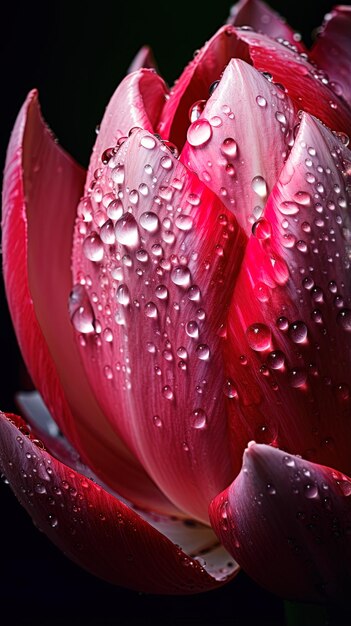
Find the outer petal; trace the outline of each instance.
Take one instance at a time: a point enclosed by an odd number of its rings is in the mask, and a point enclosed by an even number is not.
[[[156,63],[154,58],[153,53],[150,47],[145,44],[138,52],[128,69],[128,73],[132,73],[138,71],[143,68],[148,69],[157,69]]]
[[[188,65],[172,90],[170,96],[165,105],[158,126],[161,135],[177,144],[180,149],[183,145],[189,122],[188,111],[197,100],[208,99],[211,82],[221,79],[221,74],[232,57],[239,58],[251,64],[258,70],[266,73],[270,79],[285,89],[297,108],[313,114],[334,130],[351,134],[351,111],[345,103],[325,82],[324,72],[320,72],[306,59],[306,55],[300,54],[290,46],[278,42],[263,34],[226,26],[221,29],[203,47],[192,62]]]
[[[67,310],[68,295],[71,287],[70,261],[73,227],[78,199],[82,191],[84,172],[58,146],[41,118],[36,93],[31,92],[18,117],[9,146],[4,178],[3,197],[3,256],[5,284],[12,318],[22,353],[33,380],[40,391],[51,414],[66,436],[75,446],[84,460],[104,481],[130,499],[159,510],[169,510],[170,505],[148,478],[135,459],[118,439],[95,401],[82,368]]]
[[[96,170],[102,166],[101,155],[107,149],[115,145],[119,138],[128,135],[130,129],[134,127],[139,126],[151,132],[156,128],[161,111],[165,102],[165,97],[167,90],[164,82],[160,76],[152,69],[141,68],[125,77],[114,93],[107,107],[101,123],[90,161],[87,180],[90,183]]]
[[[245,232],[250,235],[253,222],[262,214],[268,194],[275,184],[290,149],[296,117],[293,104],[283,91],[275,87],[257,71],[241,60],[236,59],[229,62],[220,83],[208,101],[201,116],[188,128],[188,138],[181,155],[181,161],[198,174],[201,180],[219,196],[227,208],[233,213]],[[198,136],[203,124],[211,130],[211,137],[203,143],[198,143]]]
[[[351,105],[351,87],[350,83],[351,65],[351,6],[336,6],[326,17],[317,39],[311,51],[311,58],[316,62],[317,66],[326,71],[334,91]]]
[[[351,154],[338,138],[315,119],[304,115],[290,156],[268,201],[264,216],[253,227],[253,234],[248,244],[229,313],[226,355],[228,375],[237,386],[238,397],[230,402],[234,459],[238,460],[243,449],[250,439],[273,444],[292,453],[300,453],[306,458],[351,473],[351,401],[350,397],[351,381],[350,361],[351,351],[351,304],[349,274],[350,220],[348,210],[350,199],[350,172]]]
[[[71,559],[94,574],[112,583],[146,592],[174,594],[195,593],[220,586],[228,576],[219,581],[209,575],[194,558],[190,557],[131,509],[85,476],[76,472],[59,462],[26,436],[22,420],[13,416],[11,422],[0,413],[0,465],[21,504],[25,507],[37,526]]]
[[[76,310],[82,300],[91,313],[90,325],[80,342],[80,351],[90,383],[106,414],[165,494],[178,506],[195,517],[206,521],[208,502],[232,476],[224,405],[221,337],[229,300],[242,257],[245,239],[236,222],[217,197],[177,160],[165,146],[145,131],[136,131],[111,158],[98,181],[105,194],[97,197],[92,191],[93,223],[78,219],[75,241],[73,264],[75,285],[72,302],[72,323],[80,330],[80,324],[76,325]],[[85,287],[78,281],[87,276]]]
[[[351,555],[351,479],[335,470],[308,462],[265,445],[251,444],[245,452],[242,470],[232,485],[214,500],[209,510],[213,526],[221,540],[247,573],[262,586],[286,598],[311,601],[336,601],[347,604],[351,577],[350,559]]]
[[[227,23],[236,26],[249,26],[254,30],[268,35],[272,38],[289,42],[293,46],[300,52],[306,52],[306,48],[301,41],[301,36],[292,29],[280,15],[264,2],[260,0],[240,0],[232,6]]]

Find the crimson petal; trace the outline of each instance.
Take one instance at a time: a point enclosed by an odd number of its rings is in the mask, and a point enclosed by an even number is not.
[[[93,221],[78,220],[74,245],[73,268],[74,279],[72,320],[79,333],[82,329],[76,322],[74,308],[82,301],[91,315],[90,322],[80,339],[79,350],[91,385],[106,415],[161,489],[175,504],[194,517],[207,521],[207,503],[232,477],[224,407],[225,391],[220,349],[228,304],[243,253],[245,238],[232,215],[228,212],[217,197],[177,160],[163,143],[144,131],[134,132],[111,158],[98,181],[103,193],[96,197],[93,189],[91,196]],[[79,281],[87,275],[89,279],[83,286]]]
[[[306,52],[306,48],[301,41],[301,36],[292,29],[281,16],[264,2],[260,0],[239,0],[231,9],[227,23],[237,27],[248,26],[254,30],[265,34],[275,39],[288,41],[293,46],[300,52]]]
[[[217,587],[236,573],[237,567],[233,564],[231,570],[216,579],[208,574],[195,558],[189,556],[124,503],[111,495],[87,477],[69,468],[50,455],[28,436],[23,421],[15,416],[10,419],[0,413],[0,466],[20,502],[28,512],[37,526],[72,560],[95,575],[115,584],[146,592],[165,594],[184,594],[195,593]]]
[[[325,466],[317,465],[268,446],[251,443],[245,452],[242,469],[235,481],[210,504],[210,516],[213,527],[225,546],[248,574],[265,588],[286,598],[316,602],[333,600],[346,605],[351,578],[350,560],[351,556],[351,479],[338,471]]]
[[[234,215],[245,232],[250,235],[253,222],[262,214],[268,194],[276,181],[290,150],[296,116],[293,104],[287,95],[263,77],[259,72],[243,61],[235,59],[228,63],[219,85],[207,102],[202,114],[188,129],[188,138],[181,155],[180,160],[192,170],[197,172],[201,180],[220,197],[223,203]],[[205,142],[200,141],[203,126],[210,131],[210,136],[205,135]]]
[[[316,62],[317,66],[326,71],[332,88],[341,97],[351,106],[351,88],[350,84],[351,62],[351,6],[343,6],[337,6],[328,14],[315,42],[310,54],[312,60]]]
[[[226,354],[227,372],[237,388],[238,397],[229,403],[234,460],[238,458],[249,440],[254,439],[261,443],[271,443],[292,453],[299,453],[310,460],[338,468],[351,474],[351,394],[350,357],[351,301],[349,274],[350,220],[347,210],[350,200],[351,154],[338,137],[312,117],[304,113],[294,146],[268,201],[264,216],[255,223],[235,289],[229,314]]]
[[[3,189],[3,269],[8,301],[16,333],[26,364],[35,384],[40,391],[51,415],[88,465],[110,486],[135,502],[158,510],[174,511],[174,507],[165,499],[124,445],[120,442],[96,403],[82,368],[67,311],[67,300],[71,285],[70,259],[76,207],[83,187],[84,172],[57,144],[41,118],[36,92],[31,92],[18,116],[8,150]]]

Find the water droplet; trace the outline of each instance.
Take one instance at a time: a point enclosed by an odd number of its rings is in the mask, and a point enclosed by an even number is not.
[[[104,253],[104,247],[102,242],[98,234],[94,230],[91,234],[86,237],[83,243],[83,251],[86,258],[91,261],[95,262],[99,262],[103,259]]]
[[[174,267],[171,273],[171,279],[173,283],[179,286],[184,287],[189,285],[191,278],[191,274],[189,268],[185,266],[178,266]]]
[[[113,378],[113,372],[111,367],[107,365],[105,365],[103,369],[103,371],[104,375],[107,380],[112,380]]]
[[[296,321],[291,324],[290,324],[288,332],[290,339],[295,343],[305,343],[307,338],[307,328],[304,322],[300,321]]]
[[[104,339],[107,343],[111,343],[113,340],[113,333],[111,329],[107,327],[106,327],[103,332],[103,337]]]
[[[124,167],[123,165],[119,165],[113,169],[111,173],[111,176],[112,180],[115,184],[122,185],[124,182],[125,174]]]
[[[228,156],[234,158],[237,156],[238,147],[236,142],[233,138],[229,137],[222,142],[220,150],[225,156]]]
[[[160,428],[164,425],[163,424],[162,420],[159,415],[154,415],[153,417],[153,421],[154,425],[158,428]]]
[[[304,494],[307,498],[311,499],[319,497],[319,494],[317,485],[313,483],[307,483],[304,487]]]
[[[188,321],[185,327],[187,335],[192,338],[198,338],[199,336],[199,328],[198,323],[194,320]]]
[[[156,141],[155,138],[150,135],[144,135],[140,140],[140,145],[145,148],[149,150],[150,150],[154,149],[156,145]]]
[[[252,227],[252,233],[256,238],[261,239],[266,239],[270,237],[271,235],[271,225],[266,219],[262,218],[261,218],[255,222]]]
[[[171,388],[169,385],[165,385],[162,389],[162,394],[164,398],[168,400],[172,400],[174,396]]]
[[[140,217],[139,221],[142,228],[143,228],[147,231],[151,233],[152,233],[156,232],[159,228],[160,224],[159,223],[159,219],[156,213],[152,212],[145,212],[140,215]]]
[[[257,104],[261,107],[266,107],[267,103],[266,99],[263,96],[259,95],[256,98],[256,100]]]
[[[158,310],[156,305],[152,302],[147,302],[149,303],[146,303],[144,308],[145,314],[148,318],[152,318],[154,319],[156,318],[158,314]]]
[[[251,184],[252,188],[255,193],[262,198],[265,198],[267,195],[267,185],[265,179],[261,176],[256,176],[252,179]]]
[[[282,112],[276,111],[275,116],[278,122],[284,125],[287,125],[287,121],[286,117]]]
[[[189,299],[189,300],[198,302],[200,300],[201,294],[200,288],[196,285],[191,285],[187,291],[187,295]]]
[[[52,528],[56,528],[58,525],[58,521],[56,517],[52,515],[48,515],[48,519],[49,523]]]
[[[193,123],[197,121],[201,115],[203,111],[206,104],[206,100],[198,100],[190,107],[189,114],[189,119],[191,123]]]
[[[183,231],[190,231],[193,225],[193,220],[191,216],[186,214],[178,214],[175,220],[175,224],[177,228]]]
[[[196,147],[201,146],[208,142],[212,135],[212,129],[210,123],[205,119],[199,119],[191,124],[187,132],[187,138],[190,145]]]
[[[118,220],[123,214],[123,205],[120,199],[116,199],[112,201],[111,201],[108,206],[106,212],[107,210],[107,215],[110,219],[114,220]]]
[[[237,398],[238,396],[238,392],[236,387],[233,381],[229,378],[227,378],[223,386],[223,392],[226,397],[230,399]]]
[[[270,368],[275,370],[280,369],[284,367],[285,360],[285,356],[283,352],[279,350],[275,350],[275,351],[270,352],[267,357],[267,364]]]
[[[126,284],[122,284],[118,287],[116,296],[118,301],[121,305],[125,306],[129,305],[130,301],[130,295],[128,286]]]
[[[205,412],[201,409],[197,409],[195,410],[194,410],[191,417],[192,417],[192,426],[194,429],[201,430],[207,427],[207,416]]]
[[[160,164],[163,169],[168,170],[172,169],[173,165],[173,162],[171,157],[167,155],[164,156],[160,158]]]
[[[284,331],[288,329],[289,323],[287,318],[283,316],[282,316],[277,319],[276,323],[279,330]]]
[[[337,315],[337,322],[343,329],[344,330],[350,332],[351,330],[351,310],[347,308],[344,308],[339,311]]]
[[[271,346],[271,332],[269,328],[264,324],[260,323],[256,323],[249,326],[246,331],[246,335],[249,345],[253,350],[257,351],[261,351],[268,350]]]
[[[129,213],[125,213],[117,222],[115,226],[115,233],[117,241],[121,244],[126,246],[133,247],[137,245],[139,241],[139,236],[138,227],[135,219],[133,215]]]
[[[156,287],[155,292],[156,297],[162,300],[163,300],[167,299],[168,295],[168,290],[166,286],[161,284],[160,284]]]
[[[138,249],[136,253],[136,259],[141,262],[144,263],[148,262],[149,256],[146,250],[144,249]]]
[[[299,191],[294,194],[294,198],[296,202],[305,206],[309,206],[311,203],[311,195],[307,192],[303,191]]]
[[[279,204],[279,211],[284,215],[296,215],[299,211],[299,207],[297,203],[292,201],[283,201],[283,202]]]
[[[288,378],[289,383],[292,387],[296,388],[300,387],[304,385],[307,379],[307,375],[305,370],[301,368],[294,368],[289,371]]]
[[[103,242],[104,243],[108,245],[113,245],[115,242],[115,236],[114,227],[113,223],[111,219],[108,219],[103,225],[100,230],[100,237]]]
[[[206,344],[199,344],[196,348],[196,356],[201,360],[208,360],[210,357],[210,350],[208,345]]]
[[[77,331],[84,334],[94,332],[94,325],[95,317],[91,303],[83,285],[78,285],[74,286],[69,297],[69,312],[72,324]]]

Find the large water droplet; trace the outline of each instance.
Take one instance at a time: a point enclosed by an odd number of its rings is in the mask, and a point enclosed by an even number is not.
[[[265,218],[261,218],[255,222],[252,227],[252,234],[259,239],[266,239],[270,237],[271,235],[271,225]]]
[[[208,360],[210,357],[210,350],[208,345],[206,344],[199,344],[196,349],[196,356],[201,360]]]
[[[80,333],[87,334],[95,331],[94,323],[95,318],[92,306],[89,298],[83,285],[77,284],[73,288],[70,294],[68,306],[71,321],[75,329]]]
[[[220,149],[223,155],[233,158],[237,157],[238,147],[236,142],[233,138],[229,137],[222,142]]]
[[[174,267],[171,273],[171,280],[172,280],[174,284],[184,287],[189,285],[191,278],[191,274],[189,268],[185,266],[178,266]]]
[[[263,351],[269,349],[271,346],[271,332],[269,328],[264,324],[260,323],[256,323],[249,326],[246,331],[246,335],[249,345],[253,350],[258,351]]]
[[[150,135],[144,135],[140,140],[140,145],[145,148],[149,150],[150,150],[154,149],[156,145],[156,141],[155,138]]]
[[[152,318],[154,319],[156,318],[158,314],[158,310],[156,305],[152,302],[149,302],[144,306],[145,314],[148,318]]]
[[[83,251],[86,258],[91,261],[95,262],[99,262],[103,259],[104,253],[104,247],[102,242],[98,234],[94,230],[91,234],[86,237],[83,243]]]
[[[159,219],[156,213],[152,212],[145,212],[140,215],[140,221],[139,219],[140,224],[143,228],[149,232],[153,233],[157,231],[159,227]]]
[[[210,123],[205,119],[199,119],[191,124],[187,132],[187,137],[189,144],[195,147],[201,146],[208,142],[212,135],[212,129]]]
[[[253,190],[259,197],[264,198],[267,196],[267,185],[265,179],[261,176],[256,176],[251,180],[251,185]]]
[[[117,241],[121,244],[126,246],[133,247],[137,245],[139,241],[139,236],[138,227],[135,219],[133,215],[129,213],[125,213],[117,222],[115,226],[115,233]]]
[[[199,328],[198,323],[194,320],[190,320],[186,325],[185,327],[187,335],[192,338],[198,338],[199,336]]]
[[[290,324],[288,333],[291,340],[295,343],[303,343],[306,341],[307,337],[307,328],[303,321],[296,321],[291,324]]]
[[[267,357],[267,364],[270,368],[275,370],[277,369],[281,369],[284,365],[285,360],[285,356],[283,352],[279,350],[275,350],[275,351],[270,352]]]
[[[192,427],[197,430],[201,430],[207,427],[207,416],[205,412],[201,409],[197,409],[195,410],[194,410],[191,417],[192,419]]]
[[[130,295],[128,287],[126,284],[122,284],[118,287],[116,296],[118,301],[121,305],[125,306],[129,305],[130,301]]]
[[[107,208],[107,215],[110,219],[114,220],[118,220],[123,214],[123,205],[120,199],[115,199],[110,202]]]
[[[263,96],[259,95],[256,98],[256,100],[257,104],[261,107],[266,107],[267,103],[266,99]]]
[[[157,297],[162,300],[166,299],[168,296],[168,290],[166,286],[161,284],[160,284],[156,287],[155,292],[156,297]]]
[[[103,242],[104,243],[108,245],[113,245],[115,242],[115,236],[114,227],[113,223],[111,219],[108,219],[103,225],[100,230],[100,237]]]
[[[189,112],[189,119],[191,123],[193,123],[198,120],[201,114],[204,109],[206,102],[206,100],[198,100],[190,107]]]
[[[186,214],[178,214],[175,220],[175,224],[177,228],[183,231],[190,231],[193,225],[193,220],[191,216]]]

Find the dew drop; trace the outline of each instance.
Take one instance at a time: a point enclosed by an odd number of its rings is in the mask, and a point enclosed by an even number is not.
[[[189,337],[194,338],[198,338],[199,336],[199,328],[198,323],[194,320],[190,320],[186,325],[185,327],[186,333]]]
[[[119,165],[113,169],[111,173],[111,177],[113,182],[116,184],[121,185],[124,183],[125,173],[124,167],[123,165]]]
[[[117,290],[117,295],[116,293],[117,300],[121,305],[125,306],[129,305],[130,301],[130,293],[128,288],[126,284],[120,284]]]
[[[163,169],[168,170],[172,169],[173,165],[173,162],[171,157],[167,155],[164,156],[160,158],[160,164]]]
[[[68,306],[71,321],[75,329],[80,333],[85,334],[93,332],[95,329],[94,324],[95,318],[92,306],[89,298],[83,285],[78,284],[74,286],[70,294]]]
[[[151,233],[155,232],[159,229],[160,223],[159,224],[159,219],[156,213],[152,212],[145,212],[140,215],[140,217],[139,222],[142,227],[143,228],[147,231]]]
[[[133,215],[129,213],[125,213],[117,222],[115,226],[115,234],[117,241],[121,244],[129,247],[133,247],[137,245],[139,241],[139,236],[138,227],[135,219]]]
[[[104,243],[108,245],[113,245],[115,242],[115,236],[114,227],[113,223],[111,219],[108,219],[103,225],[100,230],[100,237],[103,242]]]
[[[252,233],[256,238],[261,239],[266,239],[270,237],[271,235],[271,226],[269,222],[264,218],[261,218],[255,222],[252,227]]]
[[[95,262],[99,262],[103,259],[104,253],[104,247],[102,242],[98,234],[94,230],[91,234],[86,237],[83,243],[83,251],[86,258],[91,261]]]
[[[296,321],[289,325],[289,327],[288,334],[291,340],[295,343],[305,343],[307,338],[307,328],[304,322],[300,321]]]
[[[178,214],[175,220],[175,224],[177,228],[183,231],[190,231],[193,225],[193,220],[191,216],[186,214]]]
[[[206,344],[199,344],[197,347],[195,352],[197,357],[201,360],[208,360],[210,357],[210,350],[208,345]]]
[[[271,346],[271,332],[269,328],[264,324],[260,323],[256,323],[249,326],[246,331],[246,335],[249,345],[253,350],[258,351],[263,351],[269,349]]]
[[[151,301],[147,303],[146,303],[144,308],[145,314],[148,318],[152,318],[154,319],[156,318],[158,314],[158,310],[156,305],[152,302]]]
[[[275,350],[275,351],[270,352],[267,357],[267,364],[270,368],[274,370],[278,370],[284,367],[285,360],[285,356],[283,352],[279,350]]]
[[[140,140],[140,145],[145,148],[149,150],[150,150],[154,149],[156,145],[156,141],[155,138],[150,135],[144,135]]]
[[[113,220],[118,220],[123,214],[123,205],[120,199],[115,199],[110,202],[106,210],[107,214],[108,217]]]
[[[238,396],[238,392],[236,387],[233,381],[229,378],[227,378],[223,386],[223,392],[226,397],[230,399],[237,398]]]
[[[238,148],[236,141],[233,138],[229,137],[222,142],[220,150],[225,156],[230,156],[228,157],[234,158],[237,156]]]
[[[265,179],[261,176],[256,176],[252,179],[251,183],[251,186],[253,190],[259,197],[264,198],[267,196],[267,185]]]
[[[337,317],[337,322],[341,327],[344,330],[350,332],[351,330],[351,310],[347,308],[343,308],[338,312]]]
[[[206,104],[206,100],[198,100],[190,107],[189,114],[189,119],[191,123],[193,123],[197,121],[201,115],[203,111]]]
[[[159,415],[154,415],[153,417],[153,421],[154,425],[158,428],[162,428],[163,424],[162,420]]]
[[[164,398],[168,400],[172,400],[174,396],[173,392],[170,386],[169,385],[165,385],[162,389],[162,394]]]
[[[175,267],[174,267],[171,273],[171,279],[173,283],[179,286],[184,287],[188,286],[190,282],[191,278],[191,274],[189,268],[185,266],[177,266]]]
[[[189,299],[189,300],[198,302],[200,300],[201,294],[200,288],[196,285],[191,285],[187,291],[187,295]]]
[[[307,483],[304,487],[304,494],[306,498],[312,499],[317,498],[319,495],[318,488],[316,484],[312,483]]]
[[[197,430],[202,430],[206,428],[207,424],[207,416],[205,412],[201,409],[198,409],[194,410],[191,417],[192,419],[192,427]]]
[[[187,137],[188,141],[191,146],[196,147],[201,146],[208,142],[212,135],[212,129],[210,123],[205,119],[199,119],[192,123],[188,129],[187,133]]]
[[[168,298],[168,290],[166,286],[162,284],[160,284],[156,287],[155,292],[156,297],[160,299],[160,300],[164,300]]]
[[[266,99],[263,96],[259,95],[256,98],[256,100],[257,104],[261,107],[266,107],[267,103]]]
[[[288,378],[289,383],[291,387],[298,388],[304,385],[307,379],[307,375],[305,370],[301,368],[294,368],[289,371]]]

